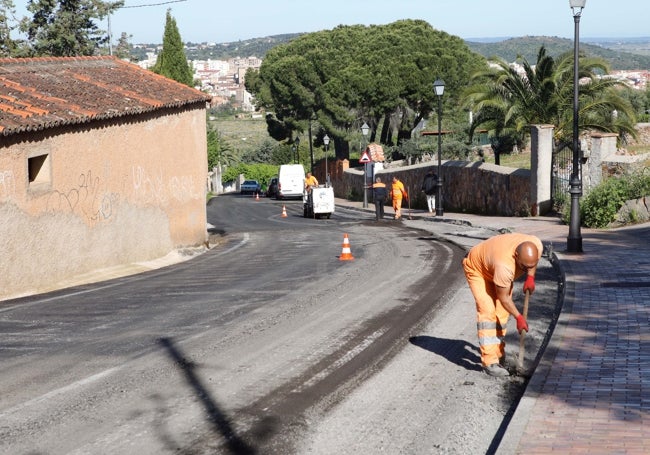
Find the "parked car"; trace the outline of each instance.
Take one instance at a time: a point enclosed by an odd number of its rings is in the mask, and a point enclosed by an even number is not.
[[[259,193],[261,188],[260,183],[256,180],[245,180],[240,186],[240,194],[244,194],[248,193],[255,194]]]
[[[270,198],[275,197],[277,197],[278,189],[278,177],[274,177],[270,179],[266,193],[266,196]]]

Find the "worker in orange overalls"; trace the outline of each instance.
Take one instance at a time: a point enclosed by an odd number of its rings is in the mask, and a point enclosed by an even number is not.
[[[392,205],[395,213],[394,218],[395,220],[401,219],[401,211],[402,199],[404,198],[408,200],[408,195],[402,182],[395,176],[392,179],[392,183],[390,192],[390,196],[392,200]]]
[[[478,336],[482,363],[485,372],[492,376],[502,377],[510,374],[505,367],[505,345],[506,325],[510,314],[515,317],[518,332],[528,331],[528,325],[523,315],[519,313],[512,297],[514,280],[526,273],[523,291],[533,293],[535,288],[535,272],[543,250],[542,242],[535,236],[518,233],[508,233],[494,236],[474,246],[462,262],[466,278],[476,303]]]

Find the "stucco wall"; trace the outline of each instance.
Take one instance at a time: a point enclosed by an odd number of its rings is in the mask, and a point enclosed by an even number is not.
[[[21,292],[32,292],[73,276],[100,268],[162,257],[177,247],[199,245],[206,242],[205,177],[207,173],[205,109],[187,109],[143,117],[127,123],[109,122],[45,133],[25,134],[22,141],[4,141],[0,147],[0,239],[3,257],[0,267],[0,297]],[[28,168],[42,161],[38,156],[49,156],[38,173]],[[38,178],[29,183],[30,175]]]

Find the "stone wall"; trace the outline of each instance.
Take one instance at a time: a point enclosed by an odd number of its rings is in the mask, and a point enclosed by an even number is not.
[[[530,170],[516,169],[480,162],[451,161],[442,161],[443,187],[443,207],[444,211],[473,213],[502,216],[526,216],[531,214],[530,189],[531,174]],[[426,201],[424,195],[420,190],[425,175],[430,169],[437,173],[437,164],[429,163],[402,166],[392,162],[388,167],[377,172],[388,185],[395,174],[401,180],[411,196],[411,204],[413,208],[426,209]],[[332,180],[336,197],[362,200],[363,167],[347,169],[338,180]],[[372,201],[370,192],[367,201]]]

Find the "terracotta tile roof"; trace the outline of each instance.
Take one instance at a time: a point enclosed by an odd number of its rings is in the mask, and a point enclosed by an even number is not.
[[[11,135],[66,125],[140,114],[165,108],[182,106],[211,100],[207,94],[113,57],[77,57],[47,58],[0,58],[0,135]]]

